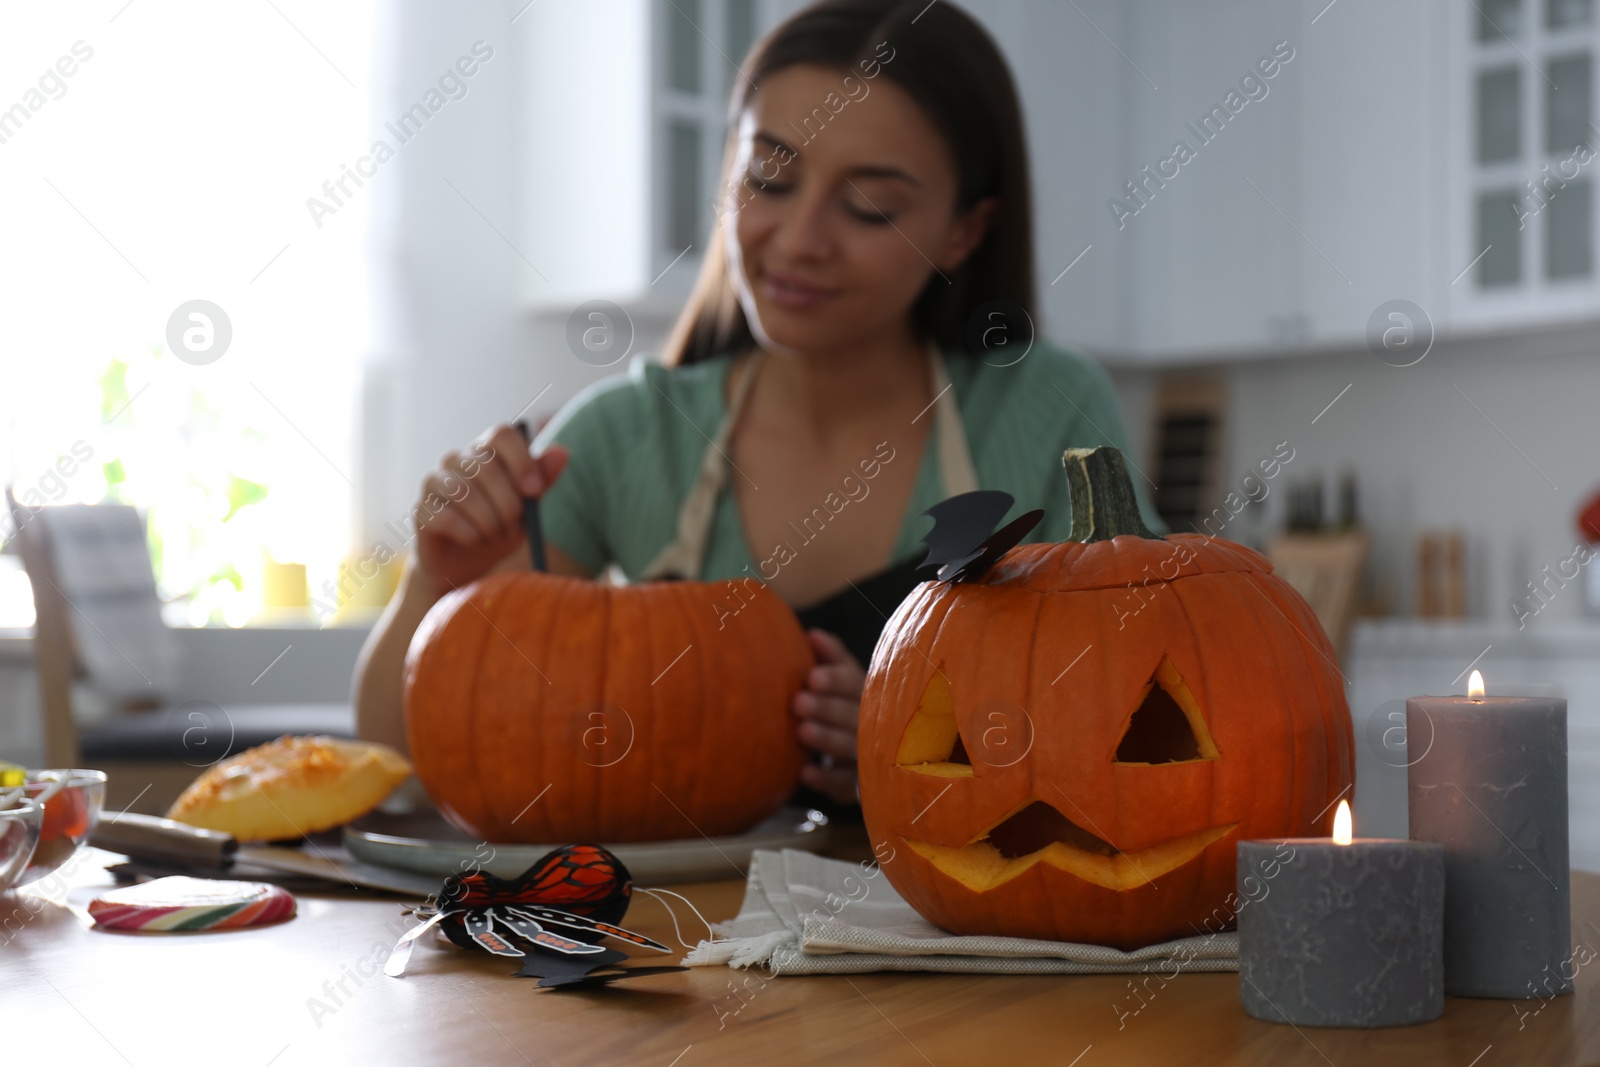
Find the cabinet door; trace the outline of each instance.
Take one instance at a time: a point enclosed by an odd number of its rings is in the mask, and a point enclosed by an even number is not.
[[[992,34],[1009,62],[1022,101],[1031,167],[1038,304],[1036,328],[1048,338],[1102,354],[1126,355],[1130,347],[1126,282],[1134,276],[1132,238],[1106,204],[1125,180],[1129,123],[1125,108],[1132,97],[1155,92],[1123,53],[1133,47],[1135,6],[1116,0],[1076,0],[1072,5],[1031,0],[968,0],[962,5]]]
[[[1134,94],[1129,112],[1126,186],[1116,191],[1136,213],[1124,219],[1118,237],[1134,247],[1134,267],[1128,279],[1132,348],[1148,359],[1171,360],[1279,350],[1295,342],[1302,259],[1298,254],[1307,208],[1298,182],[1297,126],[1303,93],[1304,46],[1298,9],[1268,0],[1241,0],[1227,4],[1166,4],[1138,6],[1132,59],[1160,88]],[[1266,78],[1256,66],[1265,59],[1273,76]]]
[[[522,60],[523,106],[518,132],[523,210],[516,247],[526,249],[527,261],[518,263],[520,292],[530,309],[560,317],[590,299],[626,301],[647,287],[654,268],[648,236],[652,231],[650,102],[653,76],[649,0],[616,0],[605,5],[535,3],[524,9],[513,28]]]
[[[1297,246],[1299,301],[1307,322],[1307,340],[1316,345],[1363,343],[1368,319],[1380,305],[1399,298],[1418,303],[1440,329],[1446,317],[1444,294],[1454,273],[1439,243],[1447,215],[1448,168],[1444,143],[1447,39],[1443,6],[1437,3],[1395,3],[1391,0],[1342,0],[1303,26],[1295,73],[1302,91],[1298,137],[1299,171],[1304,206],[1303,239]]]

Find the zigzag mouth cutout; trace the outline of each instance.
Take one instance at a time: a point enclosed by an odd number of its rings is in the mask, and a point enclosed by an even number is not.
[[[1198,857],[1206,848],[1236,828],[1237,823],[1214,826],[1135,851],[1124,852],[1092,832],[1077,825],[1046,802],[1036,800],[1026,804],[965,846],[942,846],[905,838],[906,844],[943,873],[975,891],[988,891],[1017,877],[1041,862],[1097,885],[1119,891],[1138,888]]]

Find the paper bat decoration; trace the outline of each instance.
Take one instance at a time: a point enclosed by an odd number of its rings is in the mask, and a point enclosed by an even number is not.
[[[980,577],[1006,552],[1019,543],[1043,518],[1044,512],[1038,509],[1027,512],[998,530],[995,526],[1015,502],[1011,494],[997,490],[977,490],[948,498],[925,511],[934,521],[934,526],[923,539],[930,551],[920,567],[937,566],[936,580],[946,582],[973,581]]]

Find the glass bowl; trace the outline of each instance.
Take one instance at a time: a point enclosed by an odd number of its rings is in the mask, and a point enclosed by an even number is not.
[[[43,811],[37,847],[16,885],[26,885],[58,869],[72,857],[87,839],[97,824],[103,807],[107,777],[103,771],[84,769],[30,771],[24,789],[29,797],[42,805]]]
[[[0,893],[13,888],[29,863],[38,844],[43,816],[43,805],[27,796],[23,786],[0,791]]]

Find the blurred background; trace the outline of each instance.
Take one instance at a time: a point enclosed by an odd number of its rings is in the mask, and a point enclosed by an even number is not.
[[[114,0],[78,5],[7,5],[0,19],[0,195],[7,201],[0,271],[6,309],[0,366],[0,475],[20,505],[130,504],[143,524],[164,628],[251,631],[229,646],[181,636],[164,706],[188,695],[225,719],[237,700],[343,700],[355,647],[393,588],[422,473],[496,421],[546,418],[578,390],[657,346],[688,293],[709,227],[729,85],[750,42],[801,4],[790,0],[513,0],[461,3]],[[1596,273],[1594,60],[1600,23],[1591,0],[967,0],[1010,58],[1027,110],[1037,218],[1038,334],[1091,355],[1112,370],[1138,455],[1169,524],[1256,545],[1310,598],[1337,643],[1357,731],[1368,830],[1403,833],[1404,746],[1390,715],[1407,695],[1461,691],[1473,665],[1496,691],[1563,693],[1570,699],[1573,809],[1600,810],[1600,568],[1587,562],[1600,520],[1579,518],[1600,489],[1600,285]],[[40,760],[50,734],[31,637],[37,614],[11,512],[0,532],[0,749]],[[103,721],[128,699],[80,667],[67,669],[79,722]],[[1600,868],[1600,828],[1575,825],[1574,861]]]

